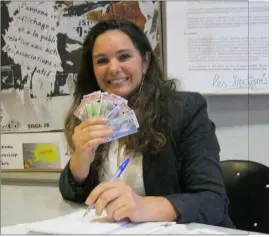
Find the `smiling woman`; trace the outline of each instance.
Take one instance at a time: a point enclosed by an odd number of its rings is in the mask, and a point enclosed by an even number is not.
[[[131,40],[126,34],[117,30],[106,31],[103,35],[98,36],[95,42],[93,50],[93,63],[94,73],[98,84],[101,90],[116,94],[125,98],[129,96],[132,92],[138,88],[141,83],[142,79],[146,73],[148,66],[150,58],[150,54],[147,52],[144,58],[142,59],[140,52],[136,49]]]
[[[234,227],[228,215],[228,200],[223,182],[219,161],[220,148],[215,133],[215,126],[208,116],[207,111],[207,103],[199,93],[177,92],[174,81],[164,77],[160,66],[148,39],[142,30],[136,25],[130,21],[116,20],[108,20],[97,23],[90,31],[86,37],[83,46],[80,71],[76,83],[73,103],[65,121],[65,132],[72,156],[70,160],[61,174],[59,185],[63,198],[77,202],[84,202],[89,205],[94,205],[98,215],[105,209],[108,216],[117,221],[127,218],[134,222],[157,221],[176,221],[180,223],[197,222],[228,227]],[[78,107],[83,96],[99,90],[114,94],[126,99],[130,108],[134,109],[139,125],[138,132],[126,137],[106,143],[108,136],[113,135],[113,130],[109,124],[107,118],[93,117],[82,122],[73,115],[74,110]],[[112,174],[118,165],[127,156],[131,156],[131,161],[124,174],[119,180],[110,181]]]

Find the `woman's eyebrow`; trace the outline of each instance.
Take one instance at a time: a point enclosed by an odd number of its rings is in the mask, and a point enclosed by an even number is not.
[[[118,50],[116,54],[127,53],[131,53],[133,52],[129,49],[120,49],[122,50]],[[99,54],[95,54],[93,57],[95,58],[106,57],[107,55],[103,53],[97,53]]]
[[[105,57],[107,55],[100,53],[93,56],[95,58]]]
[[[118,51],[117,50],[117,54],[124,53],[129,53],[133,52],[129,49],[123,49]]]

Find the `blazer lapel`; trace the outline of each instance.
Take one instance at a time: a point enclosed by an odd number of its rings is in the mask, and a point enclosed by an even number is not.
[[[180,168],[176,161],[177,159],[174,154],[171,144],[167,142],[160,152],[155,155],[151,155],[147,153],[143,153],[143,179],[145,188],[146,196],[159,196],[176,193],[180,192],[180,188],[177,170]]]

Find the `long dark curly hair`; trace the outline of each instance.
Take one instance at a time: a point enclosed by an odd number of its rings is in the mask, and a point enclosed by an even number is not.
[[[175,93],[173,93],[176,89],[176,85],[174,80],[166,79],[163,74],[160,64],[155,55],[148,39],[144,33],[137,25],[130,21],[122,20],[109,20],[98,22],[89,32],[83,44],[80,68],[75,87],[74,100],[72,105],[65,120],[65,135],[71,152],[74,152],[74,145],[72,141],[72,136],[74,129],[80,122],[73,114],[85,94],[91,93],[100,89],[97,83],[93,69],[92,52],[95,41],[98,36],[109,30],[118,30],[129,36],[137,50],[139,51],[143,59],[146,54],[150,52],[150,59],[149,66],[145,75],[142,86],[128,98],[128,105],[134,110],[140,126],[138,132],[122,139],[122,141],[126,146],[126,151],[143,152],[147,151],[153,154],[159,152],[166,142],[166,135],[171,129],[169,121],[169,115],[168,106]],[[96,155],[100,154],[108,148],[108,144],[99,145]]]

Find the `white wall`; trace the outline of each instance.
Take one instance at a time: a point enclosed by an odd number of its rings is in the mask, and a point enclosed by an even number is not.
[[[238,159],[256,161],[269,167],[269,99],[267,95],[249,95],[251,96],[242,95],[240,96],[211,96],[207,97],[209,115],[216,125],[218,131],[216,131],[221,148],[221,160]]]

